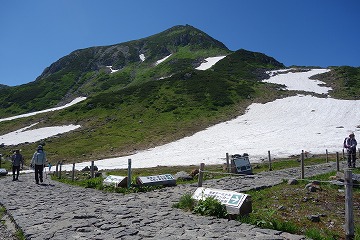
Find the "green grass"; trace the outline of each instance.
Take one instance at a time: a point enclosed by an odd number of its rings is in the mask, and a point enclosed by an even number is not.
[[[305,186],[309,181],[302,180],[296,185],[289,185],[285,183],[269,188],[260,190],[253,190],[245,192],[251,196],[253,204],[253,212],[246,216],[239,219],[240,221],[267,228],[299,234],[303,234],[312,239],[340,239],[345,234],[343,229],[344,219],[344,215],[340,214],[343,210],[345,204],[344,195],[338,188],[330,184],[321,183],[321,191],[313,192],[309,192],[305,190]],[[360,211],[358,210],[360,198],[360,188],[354,188],[353,194],[355,227],[360,229]],[[330,176],[334,176],[335,172],[320,175],[310,178],[322,181],[328,181]],[[308,219],[308,215],[321,214],[319,223],[312,222]],[[352,172],[359,174],[360,169],[356,169]]]

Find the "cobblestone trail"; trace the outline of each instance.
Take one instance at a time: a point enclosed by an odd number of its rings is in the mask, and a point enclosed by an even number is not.
[[[197,184],[179,185],[175,187],[169,187],[152,192],[131,194],[126,195],[115,193],[110,193],[68,185],[53,181],[48,178],[40,185],[36,185],[32,174],[20,175],[19,181],[13,182],[11,177],[0,178],[0,203],[5,207],[16,223],[23,231],[27,239],[41,240],[50,239],[56,240],[89,239],[214,239],[289,239],[293,240],[304,239],[306,237],[273,230],[263,229],[236,221],[196,215],[179,209],[172,208],[173,204],[178,202],[181,196],[187,193],[192,193],[197,189]],[[256,188],[260,188],[280,183],[283,179],[298,178],[300,175],[299,168],[267,172],[251,176],[235,177],[228,177],[216,180],[205,181],[202,186],[239,192]],[[306,168],[305,175],[307,177],[337,169],[334,162]]]

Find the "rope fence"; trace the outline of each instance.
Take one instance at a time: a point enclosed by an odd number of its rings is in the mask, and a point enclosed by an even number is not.
[[[343,185],[345,189],[345,222],[344,227],[345,231],[346,239],[354,239],[355,234],[353,206],[353,186],[360,186],[360,184],[353,184],[353,177],[352,170],[347,167],[344,171]],[[248,176],[247,174],[231,173],[230,172],[230,162],[229,154],[226,152],[226,161],[228,173],[220,172],[208,171],[204,170],[206,165],[203,163],[200,164],[199,173],[198,183],[198,187],[202,187],[204,173],[219,174],[223,175],[242,176]],[[300,167],[301,171],[300,180],[304,181],[334,184],[334,181],[328,181],[312,179],[305,179],[305,155],[304,151],[301,152]],[[339,172],[340,170],[340,163],[339,152],[336,152],[336,171]],[[270,150],[268,153],[269,167],[269,171],[272,171],[272,164]],[[326,149],[326,163],[330,162],[329,161],[328,151]],[[345,160],[345,153],[343,149],[343,160]],[[231,169],[233,169],[232,165]],[[360,156],[360,149],[359,154]]]
[[[345,225],[346,239],[351,239],[354,235],[354,226],[353,207],[353,203],[352,190],[353,186],[360,186],[360,184],[354,184],[352,178],[352,173],[351,169],[344,169],[344,179],[343,185],[345,188]],[[217,174],[241,177],[251,177],[252,175],[234,172],[230,172],[230,170],[234,170],[233,161],[230,160],[230,155],[226,152],[226,158],[227,172],[223,172],[209,171],[205,170],[205,163],[201,163],[199,168],[198,181],[198,187],[202,187],[205,173],[213,174]],[[316,181],[322,183],[334,184],[334,181],[328,181],[312,179],[305,179],[305,157],[306,153],[302,150],[300,157],[300,174],[299,179],[305,181],[312,182]],[[61,178],[62,167],[63,163],[59,161],[56,165],[56,177]],[[269,171],[273,171],[273,162],[271,156],[270,151],[268,151],[268,161]],[[336,171],[340,172],[340,161],[339,152],[336,152]],[[94,174],[95,168],[94,161],[91,161],[90,171],[91,171],[90,177],[94,178]],[[131,179],[131,159],[128,159],[128,179]],[[75,178],[75,163],[73,163],[72,170],[72,182]],[[329,154],[327,150],[326,151],[325,162],[328,163],[329,161]],[[131,186],[131,181],[127,181],[127,187],[130,188]],[[345,154],[343,149],[342,155],[342,159],[345,160]],[[126,167],[125,163],[123,166]],[[360,156],[360,149],[359,154]]]
[[[62,172],[62,167],[63,163],[62,161],[58,161],[55,166],[55,176],[59,179],[61,178]],[[95,176],[95,161],[91,161],[90,166],[90,178],[94,178]],[[71,176],[72,181],[76,180],[75,179],[75,173],[76,171],[75,166],[76,162],[72,163],[72,167]],[[129,172],[129,168],[131,171],[131,159],[129,159],[128,162],[128,164],[119,165],[119,168],[123,167],[125,168],[127,167]],[[131,177],[131,172],[130,175]],[[129,176],[129,173],[128,174]]]

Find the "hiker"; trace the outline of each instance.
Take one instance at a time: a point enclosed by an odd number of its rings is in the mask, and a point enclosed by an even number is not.
[[[347,151],[347,157],[348,167],[351,168],[355,168],[356,156],[356,151],[357,141],[356,141],[354,133],[351,133],[349,136],[344,139],[344,147]]]
[[[46,154],[44,150],[42,145],[39,145],[37,149],[33,155],[31,163],[31,166],[34,167],[35,171],[35,178],[36,184],[39,184],[39,179],[42,184],[43,180],[43,172],[44,166],[47,160],[46,158]]]
[[[23,167],[24,162],[23,157],[20,153],[20,150],[16,149],[14,153],[11,158],[12,163],[13,181],[19,180],[18,179],[20,170],[20,166],[22,169]]]

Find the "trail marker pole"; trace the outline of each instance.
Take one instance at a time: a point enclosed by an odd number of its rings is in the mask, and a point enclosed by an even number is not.
[[[226,153],[226,160],[227,168],[227,172],[230,173],[230,168],[229,159],[229,155],[230,154]]]
[[[61,161],[60,163],[60,166],[59,169],[60,167],[59,172],[58,178],[61,179],[62,163]]]
[[[72,181],[74,181],[75,177],[75,163],[74,161],[72,168]]]
[[[203,163],[201,163],[200,166],[200,168],[198,180],[198,187],[202,187],[203,180],[203,176],[204,172],[203,174],[205,164]]]
[[[339,157],[339,152],[336,152],[336,165],[337,171],[340,171]]]
[[[329,161],[328,156],[328,150],[326,148],[326,163],[330,162]]]
[[[91,178],[94,178],[94,161],[91,161],[91,170],[90,168],[91,172]]]
[[[131,182],[132,178],[131,173],[131,159],[128,159],[128,171],[127,186],[128,190],[131,186]]]
[[[354,239],[354,224],[353,205],[353,195],[352,190],[353,186],[352,177],[352,172],[349,168],[344,171],[345,191],[345,230],[346,238],[347,240]]]
[[[55,174],[58,178],[59,176],[58,170],[59,166],[59,162],[60,164],[59,160],[56,165],[56,169]]]
[[[306,178],[304,176],[304,150],[302,150],[301,157],[301,179],[302,179]]]
[[[272,171],[272,167],[271,156],[270,151],[268,151],[268,155],[269,165],[269,171]]]

